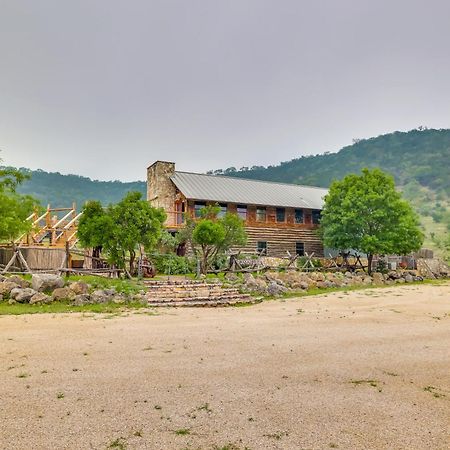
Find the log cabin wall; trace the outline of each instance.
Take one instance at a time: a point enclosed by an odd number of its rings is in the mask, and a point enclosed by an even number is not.
[[[258,247],[258,242],[267,242],[267,256],[280,257],[286,256],[288,250],[292,255],[296,254],[297,248],[297,243],[303,243],[305,252],[309,253],[314,252],[315,256],[319,257],[324,255],[323,245],[317,233],[318,224],[312,224],[312,210],[308,209],[303,209],[303,223],[295,223],[295,208],[285,208],[285,222],[277,222],[276,207],[262,206],[266,211],[266,222],[258,222],[256,213],[258,206],[254,205],[247,205],[247,217],[245,223],[248,239],[247,246],[236,249],[245,252],[252,253],[256,251]],[[194,218],[195,212],[195,200],[187,200],[187,212]],[[227,212],[237,213],[237,204],[227,204]],[[208,205],[214,205],[217,203],[205,202]]]

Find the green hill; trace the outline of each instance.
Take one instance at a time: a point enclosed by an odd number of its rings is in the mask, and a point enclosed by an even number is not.
[[[88,200],[99,200],[105,205],[118,202],[128,191],[139,191],[146,195],[146,184],[141,181],[123,183],[119,181],[100,181],[76,175],[63,175],[57,172],[51,173],[40,170],[32,171],[28,169],[19,169],[23,172],[29,174],[31,178],[25,182],[19,187],[19,191],[24,194],[28,194],[33,196],[39,200],[44,207],[50,203],[52,207],[69,207],[75,201],[78,210]]]

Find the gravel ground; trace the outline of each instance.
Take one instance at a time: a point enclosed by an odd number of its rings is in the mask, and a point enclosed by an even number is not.
[[[160,309],[157,314],[127,313],[122,315],[50,314],[0,317],[0,449],[7,449],[292,449],[450,449],[450,288],[448,284],[439,286],[421,285],[336,293],[300,299],[270,301],[252,307],[212,309]]]

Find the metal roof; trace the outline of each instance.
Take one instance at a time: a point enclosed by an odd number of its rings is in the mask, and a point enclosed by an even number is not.
[[[181,172],[176,171],[171,179],[184,196],[189,199],[229,203],[261,205],[298,208],[323,209],[323,198],[329,190],[323,188],[263,181],[221,176]]]

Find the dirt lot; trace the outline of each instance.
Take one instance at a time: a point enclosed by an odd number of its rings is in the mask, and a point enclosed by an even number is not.
[[[282,301],[278,300],[244,308],[159,310],[157,315],[133,313],[121,315],[36,315],[0,317],[0,449],[103,449],[107,448],[190,449],[328,449],[450,449],[450,284],[442,286],[420,285],[342,293]]]

